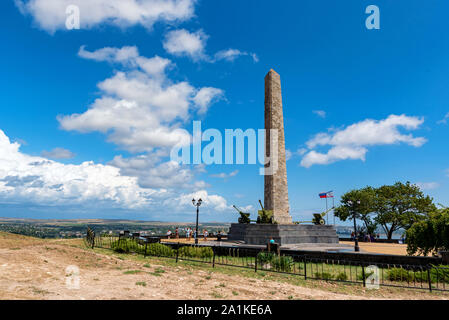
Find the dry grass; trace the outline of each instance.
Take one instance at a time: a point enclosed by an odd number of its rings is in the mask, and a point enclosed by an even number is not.
[[[336,299],[340,300],[357,299],[449,299],[449,294],[431,293],[424,291],[391,288],[369,291],[358,285],[348,285],[321,281],[305,280],[301,277],[267,272],[256,273],[252,270],[220,266],[213,268],[208,264],[204,264],[184,261],[177,263],[171,259],[144,258],[140,255],[120,255],[108,250],[100,249],[85,249],[81,240],[42,240],[2,233],[0,237],[2,245],[0,249],[0,299],[186,299],[190,300],[209,299],[234,299],[243,300],[272,299]],[[78,266],[80,271],[80,288],[76,290],[66,287],[67,278],[66,267],[70,265]],[[10,250],[14,248],[21,250]]]

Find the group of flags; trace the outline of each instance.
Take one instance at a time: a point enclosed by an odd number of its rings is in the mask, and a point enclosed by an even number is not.
[[[333,191],[328,191],[330,192],[320,193],[319,196],[321,198],[334,198],[334,196]]]

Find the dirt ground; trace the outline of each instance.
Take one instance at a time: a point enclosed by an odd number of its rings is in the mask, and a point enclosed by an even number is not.
[[[375,243],[359,242],[359,246],[362,251],[362,252],[371,253],[387,254],[400,255],[407,255],[407,245],[405,244],[380,243]],[[343,244],[354,245],[354,243],[352,242],[348,242],[342,241],[339,243]]]
[[[325,290],[325,285],[314,288],[276,281],[215,272],[180,264],[176,265],[169,265],[150,259],[142,260],[130,259],[119,256],[97,252],[79,247],[70,241],[42,240],[0,233],[0,299],[75,299],[79,300],[112,299],[187,299],[195,300],[226,299],[244,300],[267,299],[333,299],[337,300],[360,299],[368,299],[364,294],[338,293]],[[442,299],[446,296],[406,290],[402,295],[388,294],[382,298],[437,299]],[[78,289],[75,280],[80,279]]]

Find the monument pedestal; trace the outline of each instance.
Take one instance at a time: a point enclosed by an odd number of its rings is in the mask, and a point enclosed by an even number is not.
[[[232,224],[228,236],[228,240],[233,241],[243,241],[247,244],[256,245],[266,245],[272,237],[276,243],[282,245],[291,244],[312,243],[335,244],[339,244],[339,239],[334,226],[330,225],[301,225],[291,224],[287,225],[279,224]]]

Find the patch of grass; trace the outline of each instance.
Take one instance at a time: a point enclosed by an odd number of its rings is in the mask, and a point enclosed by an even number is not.
[[[210,293],[211,296],[217,299],[221,299],[224,298],[222,295],[216,292],[214,292]]]
[[[204,278],[207,280],[211,280],[212,277],[209,275]]]
[[[148,268],[152,267],[149,265],[151,264],[146,263],[148,264],[144,264],[143,267]]]
[[[271,295],[275,295],[276,293],[276,291],[271,291],[269,292]]]
[[[160,273],[152,272],[148,272],[148,274],[159,277],[162,275]]]
[[[289,295],[291,296],[288,296],[289,301],[290,300],[293,300],[293,296]]]
[[[238,292],[234,291],[232,291],[232,293],[234,296],[238,296],[240,294]]]
[[[227,286],[223,283],[220,283],[219,286],[220,287],[224,288],[225,287]]]
[[[17,248],[19,247],[15,248],[10,248],[10,250],[21,250],[21,248]]]
[[[33,287],[32,289],[34,294],[45,295],[50,293],[49,291],[42,289],[38,289],[40,288]]]
[[[159,267],[160,268],[157,268],[154,272],[159,274],[164,273],[165,273],[165,270]]]
[[[136,282],[137,287],[138,286],[141,286],[146,287],[147,286],[146,282],[142,282],[144,281],[140,282]]]
[[[125,271],[124,274],[137,274],[143,272],[140,270],[127,270],[129,271]]]

